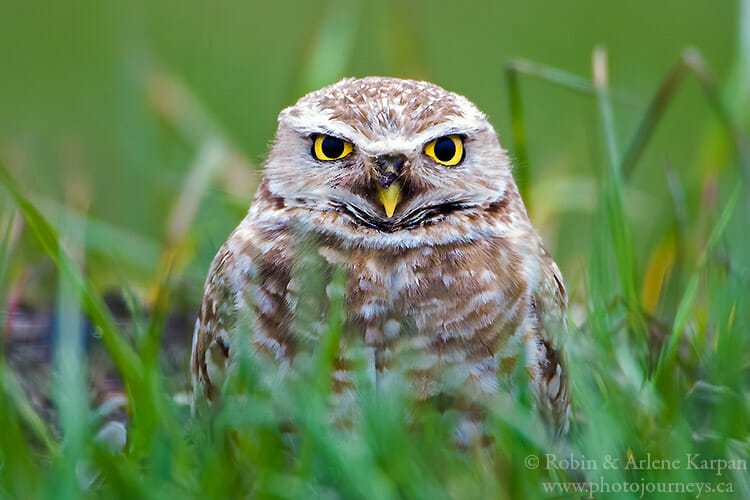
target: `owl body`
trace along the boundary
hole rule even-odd
[[[560,273],[531,224],[510,172],[509,161],[486,117],[466,98],[425,82],[374,77],[346,80],[308,95],[281,113],[276,139],[250,211],[219,251],[211,267],[193,341],[192,369],[197,392],[213,398],[233,357],[232,347],[238,340],[289,368],[299,353],[314,350],[318,337],[311,322],[300,324],[294,320],[304,296],[305,266],[313,266],[318,276],[330,276],[334,268],[344,269],[346,331],[332,383],[339,393],[353,388],[352,375],[345,369],[349,342],[364,343],[375,379],[397,371],[412,383],[420,399],[456,390],[475,402],[510,387],[512,373],[523,363],[540,410],[564,427],[568,408],[565,375],[558,350],[565,329],[566,295]]]

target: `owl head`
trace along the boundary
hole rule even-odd
[[[325,223],[334,217],[345,220],[347,226],[359,235],[403,234],[432,227],[439,231],[441,222],[463,213],[477,211],[502,198],[507,189],[514,186],[508,159],[485,115],[467,98],[427,82],[381,77],[369,77],[360,79],[347,79],[304,96],[296,104],[280,112],[277,134],[265,168],[265,184],[274,197],[282,199],[287,206],[303,207],[311,223]]]

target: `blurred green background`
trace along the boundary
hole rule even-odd
[[[103,285],[116,285],[123,280],[147,286],[159,265],[159,249],[169,229],[169,215],[204,144],[215,132],[241,155],[227,174],[208,182],[189,236],[192,245],[184,275],[189,303],[198,303],[202,281],[213,253],[249,206],[257,179],[242,173],[260,167],[274,132],[277,113],[305,93],[346,76],[384,75],[425,79],[467,96],[488,114],[506,148],[513,154],[504,67],[509,58],[522,57],[589,77],[592,48],[598,43],[608,48],[612,86],[628,92],[628,102],[615,105],[616,127],[622,148],[632,134],[658,84],[686,46],[698,47],[721,82],[729,81],[738,59],[738,1],[576,1],[478,2],[418,1],[349,2],[131,1],[14,2],[0,1],[0,156],[47,215],[59,220],[62,205],[71,205],[71,183],[84,192],[88,214],[89,272]],[[581,242],[589,241],[590,218],[596,199],[593,177],[602,168],[594,100],[549,83],[521,77],[530,164],[515,168],[531,170],[531,215],[567,276],[578,271],[582,263]],[[637,253],[644,265],[673,210],[662,165],[670,164],[689,185],[696,160],[705,148],[705,133],[717,125],[697,84],[689,78],[676,97],[636,173],[629,192],[634,223],[639,233]],[[182,106],[178,93],[189,92],[191,104]]]

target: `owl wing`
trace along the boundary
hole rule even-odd
[[[564,430],[567,428],[569,408],[566,373],[562,347],[567,333],[567,294],[559,268],[540,242],[540,276],[537,288],[534,294],[532,306],[535,310],[539,337],[538,346],[540,353],[540,361],[539,400],[545,410],[549,412],[557,425]]]
[[[563,336],[567,333],[567,294],[561,273],[556,263],[540,243],[540,264],[539,268],[540,278],[534,297],[538,323],[553,348],[560,348],[564,340]]]
[[[223,381],[223,375],[229,360],[230,333],[234,331],[237,317],[230,313],[244,306],[242,302],[237,300],[237,293],[230,284],[229,278],[235,271],[235,260],[226,242],[220,249],[212,262],[207,278],[203,300],[194,329],[191,366],[195,395],[204,395],[210,399],[214,399],[217,390]]]
[[[294,348],[290,327],[292,313],[288,293],[288,286],[290,279],[289,250],[290,246],[286,237],[273,232],[266,232],[256,229],[248,218],[244,220],[232,234],[216,255],[209,270],[203,301],[194,331],[191,368],[195,393],[213,399],[222,385],[237,342],[246,342],[255,351],[263,351],[278,359],[290,357]]]

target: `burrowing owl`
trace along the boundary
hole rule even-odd
[[[233,355],[231,346],[238,340],[288,366],[302,350],[313,348],[315,336],[293,321],[301,289],[295,278],[306,251],[316,254],[325,265],[345,268],[346,326],[351,336],[342,340],[339,369],[333,374],[335,387],[346,387],[352,377],[346,373],[346,345],[355,339],[366,347],[376,381],[392,370],[403,370],[421,398],[436,395],[449,386],[458,387],[475,400],[509,388],[516,365],[523,362],[540,411],[564,427],[569,406],[559,346],[565,330],[567,299],[561,273],[532,226],[513,179],[508,158],[487,118],[468,99],[430,83],[381,77],[344,80],[307,95],[280,113],[275,140],[266,164],[264,177],[247,215],[223,245],[211,265],[193,341],[192,368],[196,392],[213,398]],[[252,318],[251,326],[237,320],[242,316]]]

